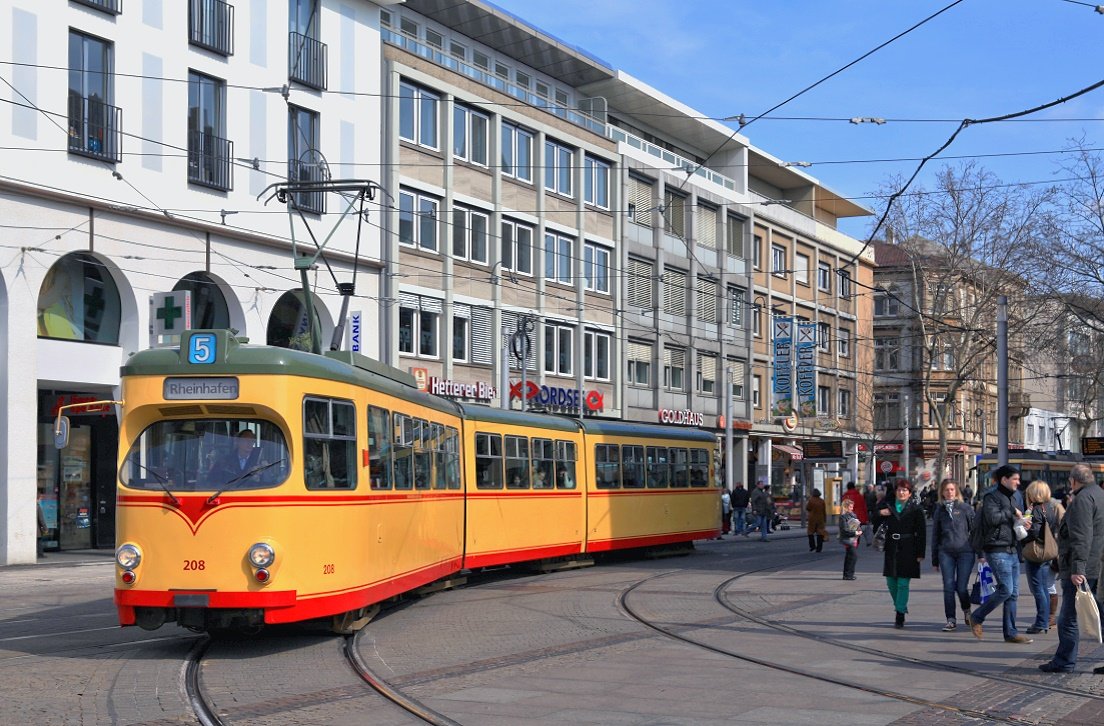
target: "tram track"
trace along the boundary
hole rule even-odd
[[[626,615],[643,626],[671,639],[724,656],[770,669],[878,696],[983,722],[1023,725],[1025,720],[1011,716],[996,714],[912,695],[802,668],[769,661],[759,657],[712,644],[680,633],[689,623],[674,627],[666,626],[642,616],[629,602],[630,596],[643,585],[679,572],[675,570],[658,573],[639,581],[621,591],[617,602]],[[782,628],[774,628],[774,622],[730,606],[721,600],[719,595],[735,581],[748,576],[777,570],[814,560],[803,556],[796,562],[753,569],[727,579],[714,590],[714,601],[730,612],[762,626],[791,635],[799,635]],[[956,669],[964,674],[981,679],[1002,681],[1026,688],[1036,688],[1098,699],[1103,697],[1095,694],[1054,687],[1045,688],[1040,684],[1013,678],[1005,679],[967,669]],[[907,656],[896,657],[875,649],[865,649],[866,653],[891,660],[911,662]],[[941,665],[919,659],[913,664],[948,670]],[[847,645],[833,639],[820,640],[830,646]]]

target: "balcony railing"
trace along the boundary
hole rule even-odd
[[[233,55],[234,6],[220,0],[190,0],[189,9],[189,43],[225,56]]]
[[[308,36],[293,31],[289,35],[289,79],[320,90],[327,90],[327,45]]]
[[[313,162],[303,162],[296,160],[288,160],[288,183],[310,183],[315,182],[319,183],[324,182],[321,165]],[[290,198],[294,207],[306,212],[321,214],[325,213],[325,194],[320,191],[307,191],[293,193]]]
[[[87,6],[115,15],[121,14],[121,0],[74,0],[79,4]]]
[[[233,145],[231,141],[213,135],[191,130],[188,136],[188,178],[189,182],[228,192],[233,189],[233,173],[232,169]]]
[[[624,142],[630,146],[641,150],[666,162],[686,171],[694,170],[695,175],[704,178],[732,191],[736,191],[736,182],[729,178],[659,146],[646,141],[615,127],[610,127],[608,136],[616,141]]]
[[[601,120],[585,113],[553,102],[526,89],[515,85],[485,70],[468,64],[443,52],[387,28],[382,28],[381,32],[383,40],[486,85],[547,111],[557,116],[600,135],[606,136],[606,124]]]
[[[121,109],[105,103],[96,98],[89,98],[72,94],[69,97],[68,119],[69,127],[68,148],[70,152],[115,163],[121,162]]]

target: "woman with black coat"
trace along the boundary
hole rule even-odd
[[[875,530],[885,523],[887,527],[887,532],[883,571],[895,609],[895,628],[903,628],[907,611],[911,580],[920,578],[920,563],[924,560],[926,548],[926,518],[921,508],[912,501],[913,485],[906,479],[897,479],[893,500],[888,496],[879,502],[875,510],[873,523]]]

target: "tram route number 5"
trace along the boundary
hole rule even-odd
[[[213,364],[216,359],[216,338],[214,334],[204,333],[192,334],[189,343],[188,359],[190,364]]]

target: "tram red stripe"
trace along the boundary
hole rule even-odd
[[[598,552],[678,543],[701,539],[712,539],[720,533],[720,527],[716,529],[693,531],[681,533],[670,533],[595,540],[588,540],[586,552]]]
[[[559,544],[528,548],[518,548],[469,554],[465,558],[463,567],[470,568],[486,567],[548,558],[563,557],[582,553],[583,549],[579,541]]]

